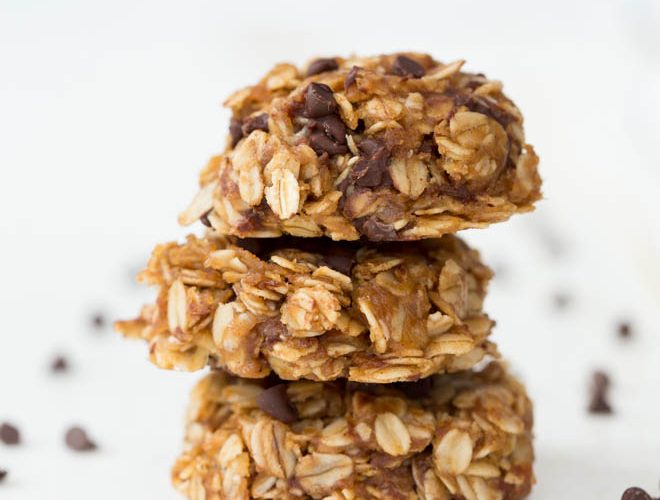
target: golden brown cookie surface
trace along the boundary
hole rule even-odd
[[[194,389],[190,406],[184,452],[173,469],[173,481],[178,490],[191,499],[205,498],[211,500],[266,498],[359,500],[376,499],[447,500],[452,499],[518,499],[528,494],[533,483],[532,408],[523,386],[508,374],[500,364],[493,363],[483,370],[431,377],[420,382],[395,384],[357,384],[342,382],[309,382],[248,381],[232,378],[222,373],[209,374]]]
[[[502,92],[502,84],[479,74],[461,72],[463,60],[444,65],[423,54],[399,54],[365,58],[337,58],[312,61],[304,71],[289,64],[277,65],[256,85],[237,92],[226,101],[233,113],[227,150],[211,160],[200,176],[200,192],[179,219],[186,226],[201,218],[219,233],[244,237],[273,237],[286,234],[302,237],[328,236],[336,240],[419,240],[502,221],[515,213],[531,210],[540,195],[541,180],[537,172],[538,157],[525,141],[521,113]]]
[[[495,346],[487,340],[493,323],[481,309],[491,271],[479,261],[479,254],[453,235],[411,243],[333,242],[327,239],[284,238],[257,240],[190,236],[185,243],[158,245],[141,279],[159,288],[157,303],[145,307],[138,319],[117,323],[123,333],[149,341],[152,361],[160,367],[195,371],[211,363],[243,378],[265,378],[272,370],[285,380],[329,380],[346,377],[353,381],[385,383],[408,380],[471,368],[488,353],[496,355]]]

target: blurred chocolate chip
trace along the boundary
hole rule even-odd
[[[305,100],[304,113],[307,118],[318,118],[336,113],[338,107],[333,95],[332,89],[327,85],[313,82],[307,88],[305,95]]]
[[[552,299],[554,307],[558,310],[563,310],[568,308],[572,301],[571,297],[568,293],[564,292],[557,292],[553,295]]]
[[[362,155],[353,168],[350,173],[350,178],[351,182],[360,187],[376,187],[389,184],[389,172],[387,168],[390,156],[390,152],[383,141],[376,139],[369,138],[362,141],[359,145]]]
[[[0,427],[0,441],[7,445],[18,445],[20,442],[20,432],[16,427],[11,424],[4,422]]]
[[[4,469],[0,469],[0,482],[3,482],[7,476],[8,475],[8,471]]]
[[[90,451],[95,450],[97,446],[88,436],[85,430],[75,426],[68,429],[65,435],[65,444],[71,449],[75,451]]]
[[[393,74],[400,76],[411,76],[415,78],[420,78],[425,75],[425,71],[423,67],[416,61],[408,57],[404,56],[398,56],[395,60],[393,64],[391,69]]]
[[[623,496],[622,494],[621,500],[653,500],[651,496],[644,490],[638,487],[631,487],[624,491]]]
[[[346,76],[344,83],[344,88],[346,92],[350,87],[356,83],[357,75],[359,71],[361,68],[357,66],[353,66]]]
[[[290,402],[286,390],[287,384],[279,384],[264,390],[257,397],[257,403],[262,411],[279,420],[285,423],[290,423],[295,421],[298,417],[297,413]]]
[[[93,314],[91,319],[92,325],[95,329],[100,330],[104,328],[106,323],[105,317],[100,313],[97,313]]]
[[[631,324],[627,321],[620,321],[617,327],[617,330],[619,337],[626,339],[630,338],[632,335],[632,328]]]
[[[400,382],[395,384],[395,388],[403,392],[409,399],[419,399],[428,397],[433,386],[433,381],[431,376],[414,382]]]
[[[231,138],[232,147],[235,147],[239,141],[243,138],[242,124],[242,120],[232,117],[230,121],[229,130]]]
[[[306,76],[310,76],[321,73],[329,71],[333,71],[339,68],[336,59],[332,58],[321,58],[315,60],[309,65]]]
[[[256,130],[260,130],[268,132],[268,121],[269,117],[267,113],[263,113],[246,118],[242,125],[242,132],[244,136],[249,135],[252,131]]]
[[[212,209],[209,209],[208,211],[201,215],[199,220],[203,225],[207,227],[212,228],[212,225],[208,217],[212,211]]]
[[[449,196],[455,199],[464,203],[467,203],[475,200],[475,196],[473,192],[468,189],[464,184],[453,184],[447,183],[439,186],[438,191],[439,194]]]
[[[433,134],[428,134],[424,136],[424,137],[418,151],[421,153],[425,153],[434,156],[439,156],[438,148],[435,142]]]
[[[612,409],[607,399],[608,392],[610,384],[610,380],[607,374],[602,371],[595,371],[592,375],[590,394],[590,400],[588,410],[590,413],[599,414],[612,414]]]
[[[69,367],[68,361],[65,357],[60,355],[55,357],[51,363],[51,371],[55,373],[59,373],[68,371]]]
[[[396,230],[389,224],[380,221],[374,217],[372,217],[363,222],[361,221],[356,224],[360,233],[372,241],[387,241],[396,239],[397,235]]]

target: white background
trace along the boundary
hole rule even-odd
[[[133,315],[150,294],[132,283],[130,275],[142,265],[154,243],[183,237],[175,218],[196,190],[197,172],[224,141],[229,116],[219,103],[234,89],[254,81],[277,61],[288,60],[301,64],[313,56],[415,50],[431,52],[438,60],[468,59],[466,68],[505,81],[505,90],[525,113],[527,137],[541,155],[545,198],[536,212],[486,230],[464,234],[498,272],[486,306],[499,323],[494,338],[535,399],[538,463],[534,499],[617,499],[626,487],[637,483],[657,495],[660,476],[660,197],[660,6],[658,1],[436,2],[310,2],[235,2],[138,0],[74,1],[0,0],[0,418],[19,425],[25,441],[18,449],[0,445],[0,466],[11,473],[0,489],[1,500],[178,499],[169,484],[169,467],[180,448],[184,406],[190,386],[202,375],[159,371],[146,361],[146,347],[89,327],[89,316],[98,309],[113,318]],[[585,412],[588,375],[597,366],[609,370],[613,380],[613,417],[593,417]],[[63,430],[74,422],[87,427],[101,449],[92,455],[73,454],[62,445]],[[67,354],[74,364],[71,373],[55,378],[48,373],[48,362],[57,351]],[[634,338],[620,342],[614,328],[622,317],[633,320]],[[571,294],[570,306],[558,313],[551,298],[557,293]]]

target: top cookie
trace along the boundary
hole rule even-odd
[[[328,236],[336,240],[419,240],[502,221],[517,212],[529,211],[540,197],[541,180],[537,172],[538,158],[530,145],[525,144],[522,114],[502,92],[502,84],[479,74],[461,72],[464,61],[442,64],[425,54],[409,53],[363,58],[314,59],[303,71],[290,64],[277,64],[258,84],[236,92],[225,103],[233,112],[226,151],[211,159],[200,175],[201,189],[179,219],[185,226],[199,219],[220,233],[244,237],[275,237],[285,234],[304,237]]]

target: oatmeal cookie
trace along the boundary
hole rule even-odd
[[[511,100],[502,93],[502,84],[479,74],[462,72],[463,60],[444,65],[425,54],[409,53],[373,57],[317,59],[302,69],[290,64],[277,64],[259,83],[236,92],[225,102],[232,112],[226,150],[211,160],[200,175],[200,191],[179,219],[184,226],[200,220],[221,234],[242,237],[275,237],[285,234],[301,237],[328,236],[335,240],[419,240],[502,221],[515,213],[529,211],[540,197],[541,180],[537,171],[538,158],[523,136],[523,116]]]
[[[410,243],[336,242],[326,239],[285,238],[253,240],[208,236],[201,239],[190,235],[184,244],[169,243],[157,246],[147,268],[139,278],[159,288],[156,303],[145,306],[138,319],[116,323],[120,332],[149,341],[152,361],[158,366],[192,371],[211,363],[241,377],[264,378],[272,371],[285,380],[311,379],[320,381],[346,377],[353,381],[385,383],[417,379],[437,373],[470,369],[487,354],[496,355],[495,345],[487,340],[493,323],[481,309],[492,272],[480,262],[478,253],[452,234],[439,238]]]
[[[222,500],[273,499],[381,500],[518,499],[527,495],[533,483],[532,406],[523,386],[506,372],[502,365],[494,362],[482,370],[435,376],[420,381],[394,384],[364,384],[342,381],[326,382],[237,379],[220,372],[209,374],[194,388],[190,405],[184,451],[174,466],[172,474],[175,487],[190,499]]]

